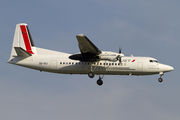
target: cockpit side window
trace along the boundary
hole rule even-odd
[[[156,60],[149,60],[149,62],[153,63],[154,62],[158,63],[158,61]]]
[[[154,62],[158,63],[157,59],[156,61],[155,59]]]

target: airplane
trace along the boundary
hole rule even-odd
[[[104,75],[130,75],[128,76],[135,75],[139,76],[142,75],[147,75],[160,74],[159,82],[163,82],[162,76],[164,73],[172,71],[174,68],[168,65],[163,64],[159,63],[156,59],[149,57],[134,57],[133,55],[129,56],[125,56],[121,53],[121,49],[119,49],[119,53],[107,51],[102,51],[97,48],[84,34],[80,34],[76,35],[77,40],[79,45],[80,52],[75,54],[70,54],[36,47],[34,43],[27,24],[25,23],[21,23],[16,25],[13,42],[10,58],[7,62],[8,63],[37,70],[42,71],[54,73],[65,74],[87,74],[90,78],[94,78],[95,75],[99,75],[99,80],[98,78],[97,83],[100,87],[103,83],[102,79],[103,79]]]

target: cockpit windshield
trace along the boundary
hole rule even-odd
[[[148,61],[153,63],[154,62],[158,63],[158,61],[156,60],[150,60]]]

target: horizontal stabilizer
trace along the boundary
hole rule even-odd
[[[23,49],[24,48],[18,47],[14,47],[15,50],[17,54],[17,56],[26,57],[32,56],[31,55],[31,54]]]

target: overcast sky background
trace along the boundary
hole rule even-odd
[[[180,120],[180,81],[179,76],[180,66],[179,62],[180,42],[180,0],[138,0],[134,1],[128,0],[68,0],[64,1],[60,0],[0,0],[0,38],[1,42],[0,47],[0,103],[0,119],[3,120],[92,120]],[[75,53],[79,52],[78,43],[75,36],[78,34],[84,34],[101,50],[117,52],[121,45],[123,54],[128,55],[132,54],[135,56],[147,56],[155,58],[161,63],[167,64],[174,67],[174,71],[164,74],[162,83],[158,82],[159,75],[145,76],[105,76],[103,80],[104,84],[100,87],[96,84],[97,76],[91,80],[87,75],[66,75],[41,72],[5,63],[9,59],[14,35],[15,25],[22,22],[27,23],[36,46],[53,50],[70,53]]]

